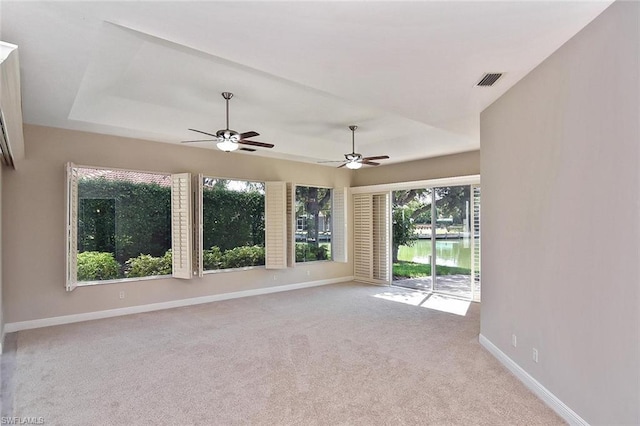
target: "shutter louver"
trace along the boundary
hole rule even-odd
[[[389,244],[390,217],[389,216],[389,194],[377,194],[373,196],[373,227],[372,231],[373,237],[373,274],[372,279],[387,283],[390,277],[389,258],[390,249]]]
[[[285,182],[265,182],[265,269],[283,269],[287,267],[287,199],[286,201],[287,190]]]
[[[73,291],[77,286],[77,241],[78,199],[78,173],[73,163],[67,163],[66,178],[66,190],[67,202],[66,207],[67,211],[66,217],[67,221],[66,226],[66,240],[67,245],[66,256],[66,291]]]
[[[373,223],[372,216],[373,198],[371,194],[354,194],[353,200],[354,220],[354,278],[357,280],[370,280],[373,275],[373,265],[372,261],[373,249],[372,227]]]
[[[194,220],[193,227],[193,239],[194,243],[193,262],[193,275],[199,277],[203,277],[203,175],[201,174],[194,178],[193,186],[194,190],[193,209],[193,216]]]
[[[193,231],[191,205],[192,207],[191,177],[189,173],[172,175],[171,198],[171,212],[172,218],[171,222],[172,232],[172,274],[174,278],[189,279],[192,277],[192,245]]]
[[[481,190],[479,186],[472,186],[472,212],[473,216],[472,221],[472,272],[473,300],[479,302],[481,299],[481,275],[480,271],[481,265],[480,224],[481,214],[480,216],[481,196]]]
[[[332,204],[332,236],[331,234],[333,261],[346,263],[348,250],[347,245],[347,200],[348,188],[335,188],[332,192],[333,197]]]
[[[295,233],[296,229],[295,206],[295,186],[291,183],[286,183],[286,210],[287,232],[287,263],[288,267],[295,267]]]

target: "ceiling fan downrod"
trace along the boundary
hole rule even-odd
[[[229,100],[233,97],[233,93],[229,92],[222,92],[223,97],[226,101],[226,129],[228,130],[230,129],[229,124]]]
[[[350,125],[349,127],[352,132],[352,154],[355,154],[355,130],[359,127],[356,125]]]

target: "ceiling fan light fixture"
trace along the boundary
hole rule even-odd
[[[181,143],[202,142],[215,142],[218,149],[227,152],[231,152],[240,149],[245,151],[254,152],[256,149],[243,147],[247,145],[269,148],[274,148],[273,144],[266,143],[247,139],[259,135],[259,133],[252,131],[241,133],[238,132],[229,128],[229,101],[234,95],[230,92],[223,92],[222,95],[226,102],[226,129],[218,130],[215,134],[195,129],[189,128],[189,130],[212,137],[214,139],[206,139],[183,141]],[[243,145],[242,148],[238,145]]]
[[[362,167],[362,163],[358,161],[350,161],[346,163],[346,167],[353,170],[359,169]]]
[[[215,145],[221,150],[227,152],[231,152],[237,150],[239,147],[237,143],[232,141],[232,140],[227,139],[219,142]]]

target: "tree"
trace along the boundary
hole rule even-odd
[[[248,192],[237,190],[233,190],[216,183],[203,191],[203,243],[205,248],[218,247],[223,251],[229,250],[241,246],[264,245],[264,194],[257,191]]]
[[[331,195],[331,190],[326,188],[310,187],[297,186],[296,191],[297,217],[303,216],[306,212],[307,218],[307,242],[316,247],[319,245],[320,212],[328,209],[328,205]]]
[[[393,239],[392,250],[393,264],[398,261],[399,248],[403,245],[410,246],[414,244],[417,238],[414,232],[416,223],[431,223],[431,189],[421,189],[401,190],[392,192],[393,211],[392,214],[392,235]]]
[[[436,198],[436,204],[441,217],[451,217],[454,224],[463,224],[467,213],[467,203],[470,199],[470,185],[464,186],[455,186],[435,188]]]
[[[403,208],[394,208],[392,215],[393,245],[392,255],[393,259],[393,263],[397,263],[398,261],[399,248],[401,245],[410,246],[414,244],[417,238],[414,233],[415,227],[414,222],[410,216],[406,214]]]

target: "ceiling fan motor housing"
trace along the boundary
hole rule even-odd
[[[239,133],[233,130],[227,129],[223,129],[225,130],[220,130],[216,132],[216,136],[220,142],[227,141],[238,142],[241,138]]]
[[[362,155],[358,153],[352,153],[348,154],[345,154],[345,158],[349,161],[359,161],[362,159]]]

